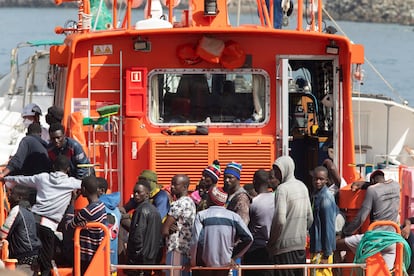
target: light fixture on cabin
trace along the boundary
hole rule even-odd
[[[150,51],[151,47],[150,41],[144,40],[140,37],[138,37],[133,43],[133,47],[135,51]]]
[[[330,40],[330,42],[326,47],[326,52],[327,54],[338,55],[339,53],[339,46],[337,46],[335,41],[334,40]]]
[[[216,16],[218,12],[217,9],[217,0],[204,0],[204,15],[207,16]]]
[[[326,33],[330,34],[334,34],[337,33],[337,29],[335,27],[331,26],[327,26],[325,30],[326,32]]]

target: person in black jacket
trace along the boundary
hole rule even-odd
[[[14,156],[12,156],[5,168],[0,174],[0,178],[9,175],[19,175],[30,176],[45,172],[50,172],[51,168],[51,164],[47,150],[47,144],[41,137],[41,124],[36,122],[29,125],[27,134],[20,142],[17,150]],[[29,189],[30,196],[28,200],[32,206],[36,201],[36,189]]]
[[[41,242],[37,236],[36,225],[34,216],[28,208],[30,206],[28,200],[28,192],[26,187],[17,184],[8,194],[8,198],[11,208],[9,214],[0,230],[0,239],[6,239],[9,243],[9,258],[18,260],[17,265],[17,269],[24,271],[28,275],[34,275],[34,268],[37,263],[38,254],[41,246]]]
[[[127,249],[128,264],[135,264],[144,265],[157,264],[157,258],[161,249],[162,239],[161,231],[162,225],[161,217],[159,212],[155,206],[149,202],[150,184],[148,180],[140,178],[136,184],[133,191],[134,199],[137,205],[132,217],[130,227]],[[151,275],[151,271],[129,271],[127,275]]]
[[[6,167],[1,173],[3,176],[12,175],[22,175],[29,176],[40,173],[45,172],[50,172],[51,166],[50,160],[48,156],[47,148],[47,143],[41,139],[40,135],[41,133],[41,127],[39,123],[32,123],[28,128],[27,134],[20,142],[16,154],[12,156],[8,163]]]

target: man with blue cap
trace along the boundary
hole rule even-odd
[[[240,184],[240,176],[242,169],[242,165],[238,163],[234,162],[230,162],[227,166],[224,172],[224,189],[228,194],[227,205],[227,209],[233,211],[241,216],[244,222],[248,225],[250,219],[249,214],[249,209],[251,201],[251,198],[247,192]]]

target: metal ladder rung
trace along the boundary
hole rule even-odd
[[[120,64],[90,64],[91,67],[120,67]]]
[[[108,143],[110,142],[98,142],[100,143],[94,142],[92,142],[88,145],[93,146],[118,146],[118,143],[114,142]]]
[[[116,173],[120,171],[117,169],[107,169],[106,172],[109,173]],[[95,171],[98,172],[105,172],[105,169],[99,169],[95,168]]]
[[[120,90],[115,90],[117,89],[112,90],[108,89],[108,90],[103,89],[105,90],[95,90],[91,89],[90,92],[93,93],[120,93]]]
[[[118,191],[122,192],[122,180],[121,176],[122,168],[122,126],[121,118],[116,115],[109,115],[109,117],[118,117],[118,119],[113,121],[109,118],[108,125],[115,124],[119,127],[119,132],[114,136],[111,129],[104,130],[103,134],[108,133],[108,137],[96,142],[96,128],[92,124],[88,125],[88,154],[95,164],[97,160],[96,153],[102,150],[105,152],[101,156],[100,154],[101,164],[99,164],[100,168],[95,168],[95,172],[104,173],[107,178],[110,189],[112,189],[113,181],[114,176],[118,181]],[[122,50],[119,51],[119,63],[108,64],[106,63],[91,63],[92,59],[91,50],[88,50],[88,114],[91,115],[92,109],[91,104],[94,94],[96,98],[100,98],[99,94],[108,94],[103,97],[109,96],[118,103],[112,103],[120,105],[119,110],[119,116],[122,116],[122,82],[123,78],[122,61]],[[119,77],[119,89],[92,89],[95,80],[92,76],[92,67],[95,72],[96,68],[109,68],[110,71],[116,71],[111,68],[115,68]],[[118,154],[117,162],[113,164],[112,155],[114,154]],[[111,86],[111,88],[115,88],[118,86]]]

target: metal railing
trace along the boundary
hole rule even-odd
[[[220,267],[202,267],[198,266],[189,268],[190,271],[197,270],[236,270],[239,276],[243,270],[275,270],[298,269],[302,269],[304,276],[310,275],[312,269],[335,268],[358,269],[366,270],[366,264],[348,263],[336,263],[334,264],[300,264],[278,265],[240,265]],[[184,270],[183,266],[163,265],[111,265],[111,271],[116,270],[162,270],[164,271],[169,270],[171,274],[176,270]]]

